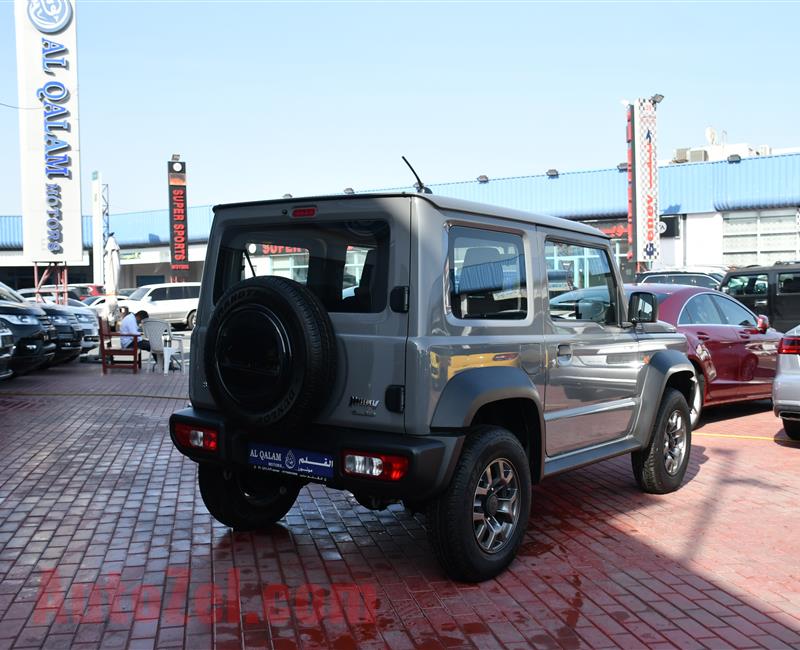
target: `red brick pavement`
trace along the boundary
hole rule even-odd
[[[563,475],[535,488],[531,524],[519,557],[500,578],[478,586],[453,583],[443,577],[426,544],[423,516],[413,517],[397,506],[381,513],[364,510],[349,495],[314,486],[303,491],[294,509],[274,531],[236,535],[211,519],[196,492],[196,467],[173,449],[166,431],[167,416],[185,403],[186,376],[114,372],[103,378],[98,368],[74,365],[0,383],[0,647],[221,647],[381,647],[638,648],[800,647],[800,446],[786,442],[779,423],[763,405],[714,410],[696,434],[687,484],[676,494],[656,497],[637,491],[627,456]]]

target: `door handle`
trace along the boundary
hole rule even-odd
[[[558,365],[567,365],[571,362],[572,356],[572,347],[568,344],[559,344],[557,347],[557,361]]]
[[[699,340],[704,341],[704,342],[710,340],[711,336],[704,332],[697,332],[697,336]]]

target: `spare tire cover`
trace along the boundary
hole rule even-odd
[[[245,280],[231,287],[219,300],[210,320],[205,340],[204,365],[209,389],[219,409],[237,422],[255,429],[262,429],[278,424],[287,430],[312,420],[326,403],[336,376],[336,342],[330,318],[319,299],[303,285],[289,279],[275,276],[265,276]]]

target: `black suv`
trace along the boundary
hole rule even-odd
[[[11,358],[14,348],[14,338],[12,332],[6,328],[0,325],[0,380],[9,378],[13,373],[10,367]]]
[[[69,309],[63,306],[50,303],[43,303],[39,306],[49,317],[57,332],[55,356],[53,360],[54,364],[71,361],[79,357],[82,351],[83,330],[73,312]]]
[[[7,285],[0,283],[0,325],[10,329],[14,338],[14,354],[12,355],[10,367],[15,374],[23,374],[52,362],[55,355],[57,333],[48,316],[41,308],[26,301]]]
[[[771,266],[749,266],[728,272],[720,284],[720,290],[734,297],[755,313],[766,315],[769,319],[770,325],[779,331],[785,332],[800,324],[800,261],[778,262]]]

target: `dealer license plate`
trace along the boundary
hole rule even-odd
[[[327,480],[333,478],[333,469],[334,461],[332,456],[296,448],[289,448],[259,443],[250,443],[248,463],[252,466],[264,470],[321,480]]]

